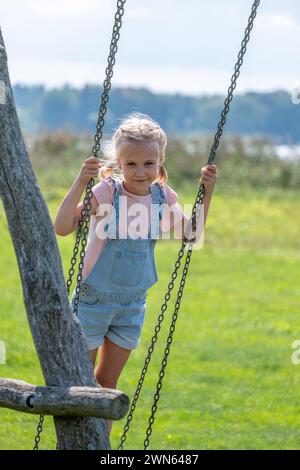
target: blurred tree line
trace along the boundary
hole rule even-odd
[[[225,97],[220,95],[202,96],[187,96],[180,94],[155,94],[144,88],[113,88],[111,92],[104,132],[110,133],[117,127],[120,119],[132,111],[137,111],[147,114],[156,119],[169,135],[183,136],[192,136],[203,132],[210,133],[215,131]],[[80,89],[74,88],[67,85],[58,89],[47,90],[42,86],[29,86],[15,85],[14,94],[23,132],[36,133],[43,131],[56,131],[63,128],[73,132],[93,132],[96,125],[101,94],[102,90],[99,86],[87,85]],[[270,93],[260,93],[250,92],[245,94],[237,95],[233,101],[231,111],[226,124],[226,132],[244,135],[267,136],[272,137],[278,143],[298,143],[300,139],[299,123],[300,119],[300,106],[292,103],[290,94],[285,91],[277,91]]]

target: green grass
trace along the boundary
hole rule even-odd
[[[300,366],[291,364],[292,342],[300,337],[299,296],[299,263],[300,245],[299,192],[235,190],[222,192],[217,189],[213,199],[206,228],[204,249],[194,252],[177,323],[149,449],[300,449]],[[0,320],[1,324],[0,339],[5,341],[7,349],[7,365],[0,365],[0,376],[20,379],[43,385],[43,379],[32,341],[24,309],[18,269],[5,217],[1,208]],[[156,256],[159,281],[149,292],[146,318],[140,346],[132,354],[120,378],[118,388],[132,397],[134,393],[160,308],[180,245],[178,241],[157,243]],[[169,307],[149,369],[124,449],[142,448],[172,311]],[[0,409],[0,449],[32,449],[38,417]],[[52,417],[46,417],[40,449],[54,449],[56,441]],[[66,276],[74,241],[74,236],[58,239]],[[55,214],[63,194],[61,189],[45,192],[52,219]],[[112,448],[117,447],[125,421],[118,421],[114,423],[111,439]],[[195,195],[185,191],[181,196],[181,202],[192,202]],[[169,305],[174,305],[175,291]]]

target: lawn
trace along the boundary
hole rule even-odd
[[[172,345],[149,449],[300,449],[300,367],[291,363],[292,342],[300,337],[299,296],[300,227],[299,208],[299,192],[292,190],[220,190],[216,188],[207,223],[203,250],[194,251]],[[2,206],[0,216],[1,235],[0,298],[0,339],[6,343],[7,363],[0,366],[0,376],[22,379],[37,384],[44,383],[32,341],[24,309],[18,268]],[[159,281],[149,292],[146,318],[140,346],[132,354],[120,378],[118,388],[132,397],[135,390],[180,245],[177,241],[161,241],[157,243],[156,256]],[[142,448],[170,321],[175,295],[174,291],[153,356],[124,449]],[[0,409],[0,449],[32,449],[38,417]],[[40,449],[54,449],[56,441],[52,417],[46,417]],[[72,235],[65,238],[57,237],[66,276],[75,239]],[[44,192],[53,219],[63,194],[62,190]],[[125,420],[114,422],[111,438],[111,448],[117,448]],[[192,202],[195,194],[186,192],[180,194],[181,203]]]

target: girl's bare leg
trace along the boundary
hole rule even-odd
[[[106,337],[104,337],[104,342],[100,350],[99,347],[99,361],[96,367],[95,372],[95,377],[97,381],[102,387],[114,389],[117,387],[117,383],[121,373],[130,355],[131,350],[126,349],[122,348],[111,341]],[[112,421],[107,419],[107,425],[109,434],[111,433],[112,425]],[[97,353],[97,349],[89,352],[93,353],[92,357],[94,365]]]

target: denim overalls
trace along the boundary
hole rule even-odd
[[[159,183],[153,183],[150,187],[152,204],[151,209],[151,224],[149,223],[148,238],[144,239],[119,238],[120,195],[122,195],[122,186],[120,182],[111,178],[115,186],[115,191],[112,204],[113,208],[106,227],[107,235],[103,250],[91,271],[81,285],[79,296],[78,317],[86,337],[89,349],[98,348],[103,342],[105,336],[118,345],[127,349],[135,349],[138,345],[145,314],[147,290],[158,281],[154,257],[154,249],[159,233],[159,226],[165,201],[165,195]],[[71,303],[75,294],[74,290]]]

